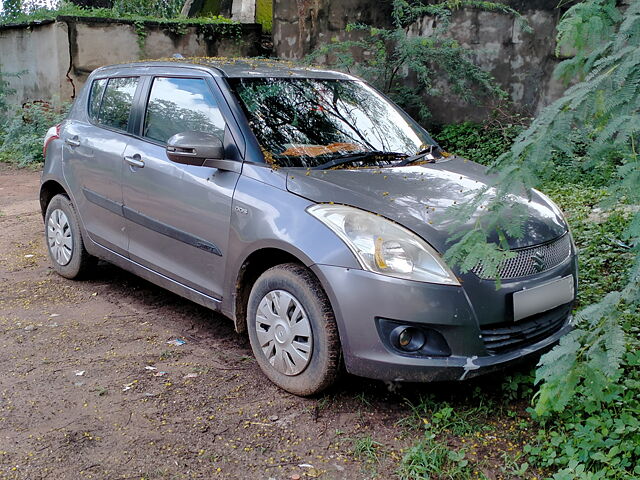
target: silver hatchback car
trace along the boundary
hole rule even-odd
[[[444,154],[428,133],[388,99],[362,81],[349,75],[263,60],[183,59],[102,67],[92,73],[65,121],[50,129],[45,140],[45,164],[40,192],[47,247],[56,272],[73,279],[90,269],[98,257],[231,318],[239,332],[247,331],[256,360],[268,378],[288,392],[310,396],[328,387],[343,368],[352,374],[390,381],[427,381],[464,379],[503,367],[548,348],[571,328],[571,310],[577,286],[576,251],[560,209],[538,191],[520,200],[529,211],[524,237],[508,241],[516,256],[500,265],[500,287],[479,266],[464,274],[441,259],[451,232],[432,218],[489,181],[483,166]]]

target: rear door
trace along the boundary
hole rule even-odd
[[[129,138],[128,134],[131,124],[132,106],[140,84],[140,77],[112,77],[93,80],[86,103],[86,121],[82,118],[69,120],[61,134],[64,143],[63,152],[63,169],[66,181],[70,188],[77,208],[86,230],[92,240],[121,254],[126,255],[128,239],[124,228],[122,187],[123,155]]]
[[[171,162],[166,155],[166,142],[173,134],[189,131],[200,131],[215,134],[224,142],[226,158],[240,160],[235,143],[219,107],[221,100],[217,86],[201,71],[193,76],[156,76],[147,78],[146,100],[142,102],[138,138],[131,139],[124,153],[126,165],[123,174],[123,188],[124,210],[129,238],[129,254],[131,259],[196,290],[214,297],[221,298],[229,230],[232,196],[240,174],[213,168],[182,165]]]

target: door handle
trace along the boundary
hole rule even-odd
[[[70,146],[72,147],[76,147],[80,146],[80,141],[79,141],[76,136],[75,138],[69,138],[65,139],[65,143]]]
[[[143,168],[145,165],[144,161],[142,160],[140,154],[136,154],[132,156],[126,156],[124,157],[124,161],[130,165],[139,168]]]

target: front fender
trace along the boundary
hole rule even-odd
[[[233,301],[239,271],[247,258],[253,253],[262,249],[271,248],[283,251],[295,257],[302,263],[309,267],[315,264],[333,265],[348,268],[361,268],[354,255],[337,235],[318,220],[307,213],[305,209],[314,203],[275,186],[244,175],[239,179],[234,196],[231,218],[230,238],[227,255],[225,281],[222,310],[233,316],[234,308]]]

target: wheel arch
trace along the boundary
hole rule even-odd
[[[265,247],[254,251],[246,257],[238,271],[234,287],[234,313],[233,317],[237,333],[244,333],[247,329],[247,304],[251,290],[256,281],[265,271],[275,266],[287,263],[295,263],[307,267],[306,263],[300,258],[292,253],[277,247]]]
[[[69,195],[65,188],[56,180],[47,180],[41,185],[39,195],[39,200],[41,209],[41,213],[44,218],[48,204],[55,195],[59,194],[63,194],[69,197]]]

